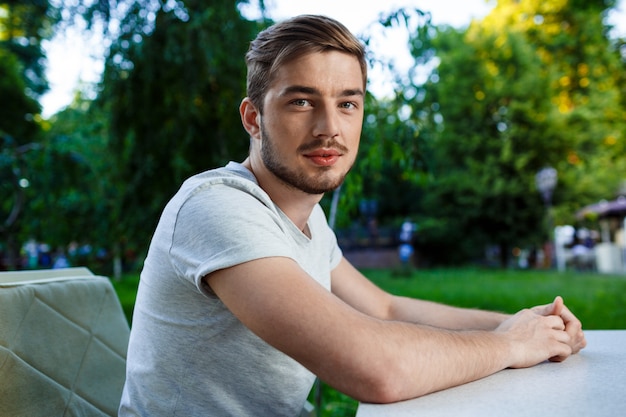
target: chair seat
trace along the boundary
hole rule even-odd
[[[64,270],[0,273],[0,417],[39,416],[116,416],[125,377],[125,362],[129,333],[129,327],[113,287],[108,278],[94,275],[84,267]]]

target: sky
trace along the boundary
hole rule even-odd
[[[459,28],[467,26],[472,19],[480,19],[488,14],[495,5],[497,0],[296,0],[264,0],[271,18],[276,21],[300,14],[323,14],[336,19],[344,24],[354,33],[358,35],[366,32],[368,26],[382,14],[403,7],[414,7],[431,13],[433,23],[437,25],[446,24]],[[48,58],[48,68],[47,75],[51,89],[41,100],[44,118],[49,117],[71,103],[79,85],[98,82],[103,66],[102,61],[103,47],[97,39],[86,39],[80,36],[78,30],[44,43]],[[412,63],[407,47],[407,31],[396,30],[372,34],[372,42],[371,49],[374,55],[380,58],[393,59],[398,68],[408,68]],[[386,74],[374,70],[369,74],[371,91],[377,95],[385,94]],[[619,0],[618,8],[619,12],[610,17],[611,24],[619,24],[621,36],[626,36],[626,0]],[[254,18],[259,16],[256,7],[250,6],[241,9],[245,17]],[[249,0],[252,6],[258,3],[254,0]]]

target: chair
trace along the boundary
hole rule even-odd
[[[85,417],[116,416],[125,377],[125,362],[129,333],[129,327],[113,287],[107,278],[93,275],[87,268],[69,268],[67,269],[0,273],[0,417],[45,417],[68,416]]]

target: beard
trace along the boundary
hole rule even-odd
[[[349,170],[340,175],[333,175],[332,172],[333,167],[320,167],[314,176],[307,175],[305,171],[298,171],[289,167],[281,161],[281,157],[277,150],[273,139],[266,129],[261,119],[261,132],[262,136],[261,157],[264,164],[271,173],[285,184],[308,194],[317,195],[332,191],[338,188],[343,182]],[[348,153],[348,149],[333,139],[329,140],[317,139],[309,143],[299,146],[298,151],[300,153],[325,146],[332,147],[341,151],[344,155]]]

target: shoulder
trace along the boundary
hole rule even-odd
[[[240,164],[232,162],[224,167],[210,170],[194,175],[185,181],[169,203],[168,208],[174,212],[199,210],[212,212],[216,211],[229,213],[234,209],[249,208],[250,205],[261,205],[273,210],[275,206],[271,199],[267,194],[258,184],[253,174]]]
[[[186,180],[182,185],[177,195],[181,194],[185,196],[190,196],[203,191],[214,189],[222,191],[230,189],[236,190],[269,199],[266,193],[262,190],[253,174],[240,164],[232,162],[224,167],[209,170],[195,175]]]

